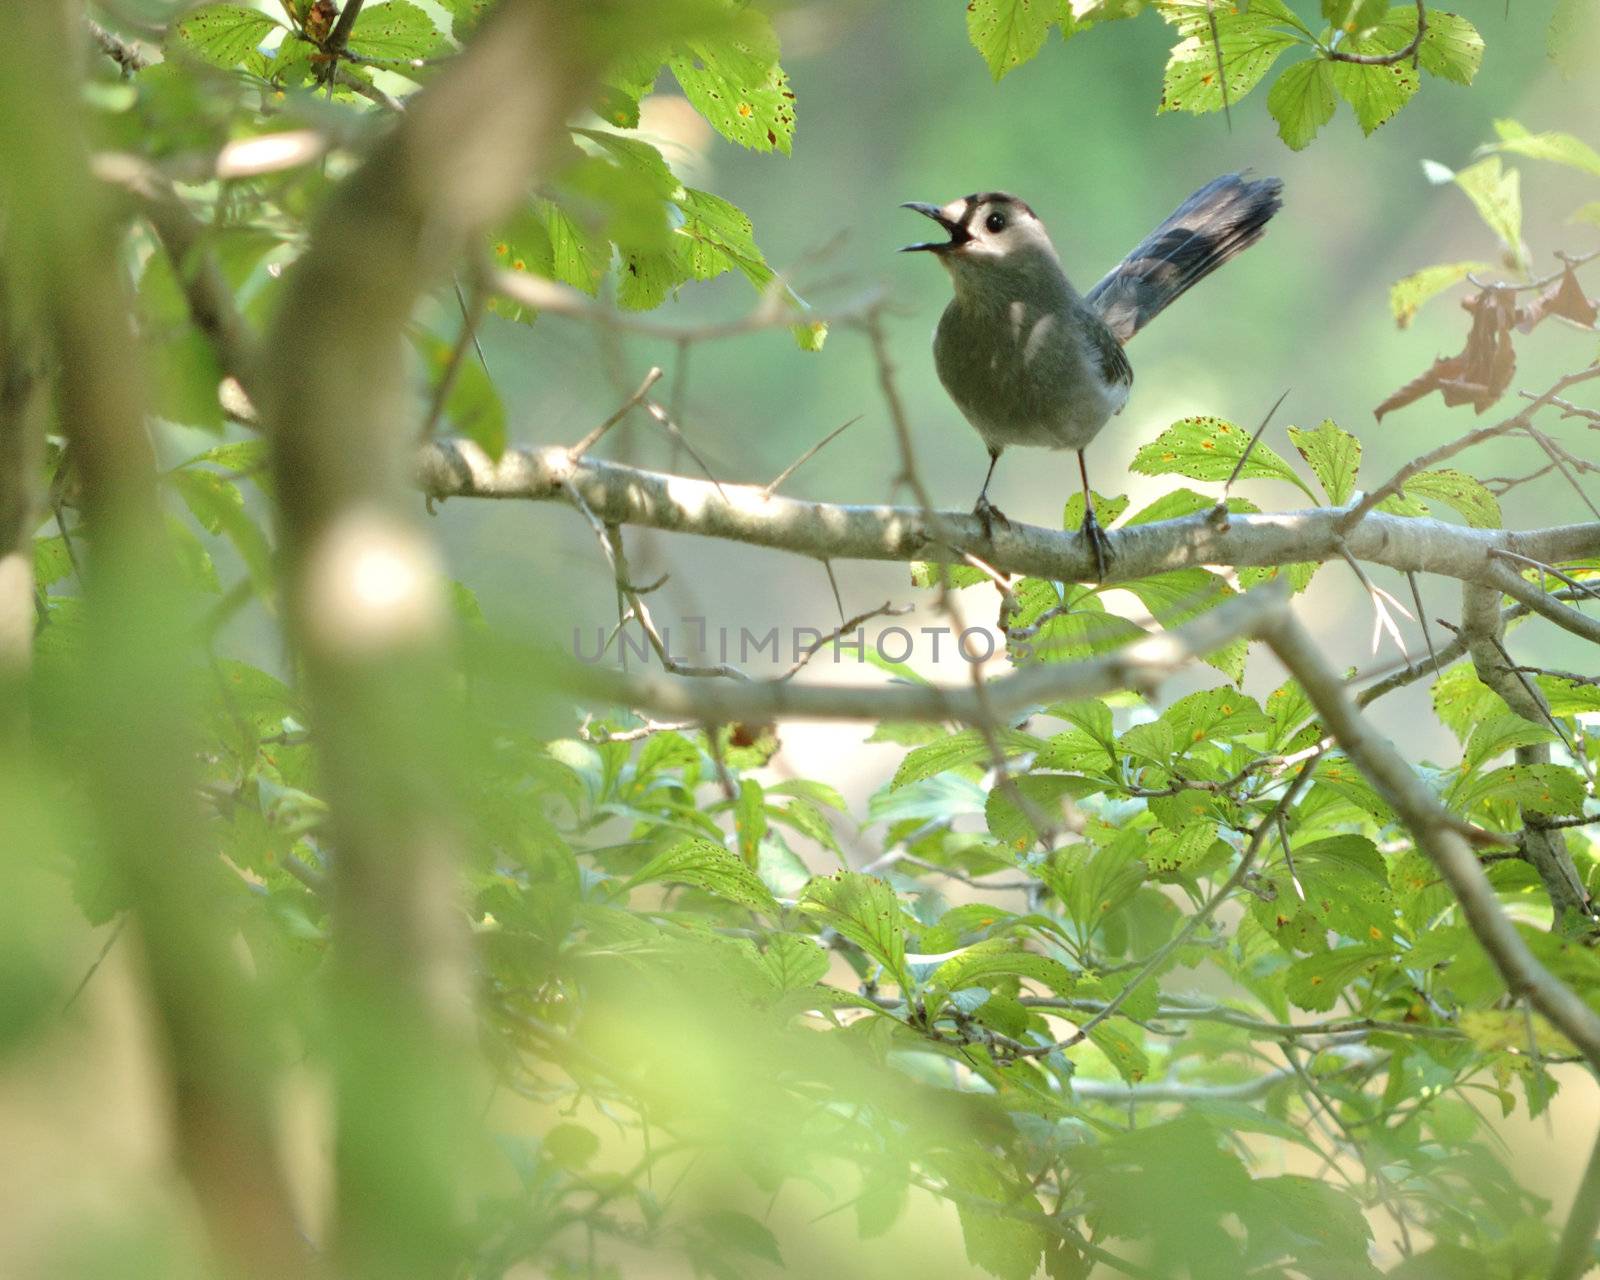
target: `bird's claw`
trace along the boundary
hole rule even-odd
[[[1007,517],[984,496],[980,496],[973,510],[973,514],[981,523],[986,539],[992,540],[995,525],[1008,529],[1012,526]]]
[[[1107,577],[1109,562],[1112,557],[1112,549],[1109,537],[1090,506],[1087,511],[1081,527],[1081,533],[1088,543],[1094,558],[1097,583],[1103,583]]]

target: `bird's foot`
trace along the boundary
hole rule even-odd
[[[1091,505],[1086,512],[1081,528],[1081,534],[1087,541],[1094,559],[1097,583],[1103,583],[1108,575],[1108,566],[1113,554],[1109,536],[1098,520]]]
[[[994,527],[998,526],[1008,529],[1012,526],[1008,518],[984,496],[980,496],[973,510],[973,515],[981,522],[986,540],[992,540]]]

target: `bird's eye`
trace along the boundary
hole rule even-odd
[[[1007,225],[1007,217],[1002,213],[997,211],[992,213],[986,218],[985,225],[988,231],[992,233],[998,233],[1004,230]]]

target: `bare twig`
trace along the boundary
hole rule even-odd
[[[861,415],[857,415],[831,432],[820,441],[809,448],[779,473],[765,488],[764,492],[769,496],[775,493],[790,476],[846,430],[861,420]]]

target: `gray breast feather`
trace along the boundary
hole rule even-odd
[[[1018,445],[1064,449],[1082,449],[1126,400],[1132,374],[1120,345],[1093,313],[1081,316],[1059,307],[1044,308],[1016,298],[996,310],[976,308],[957,299],[947,307],[934,336],[934,355],[940,379],[963,414],[991,447]]]

